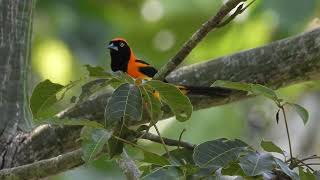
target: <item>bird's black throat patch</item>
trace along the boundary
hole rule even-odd
[[[111,67],[112,71],[116,72],[117,71],[121,71],[125,72],[127,71],[127,67],[130,59],[130,55],[131,53],[130,48],[121,48],[123,49],[119,49],[119,51],[114,50],[110,50],[111,62]]]

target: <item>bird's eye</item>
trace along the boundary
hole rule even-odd
[[[124,43],[120,43],[120,47],[124,47],[125,44]]]

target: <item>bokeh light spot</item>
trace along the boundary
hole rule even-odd
[[[173,47],[175,43],[175,36],[171,31],[167,30],[162,30],[156,34],[153,40],[154,47],[158,50],[161,51],[166,51]]]
[[[35,47],[33,54],[33,66],[37,72],[38,72],[42,79],[49,79],[54,82],[63,84],[67,83],[71,80],[72,70],[72,56],[70,52],[64,43],[60,41],[56,40],[48,40],[41,43],[41,46]]]
[[[164,11],[162,3],[158,0],[146,0],[143,5],[141,9],[141,14],[145,20],[150,22],[154,22],[158,21],[163,17]]]

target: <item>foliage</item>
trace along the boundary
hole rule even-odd
[[[177,86],[171,84],[153,80],[149,81],[132,78],[123,73],[109,73],[98,67],[93,67],[86,65],[88,72],[87,82],[80,87],[82,91],[78,96],[76,103],[81,103],[90,96],[107,87],[114,90],[105,108],[105,120],[103,124],[89,120],[59,119],[49,110],[52,106],[60,102],[64,97],[65,92],[77,84],[81,84],[79,80],[64,86],[46,80],[38,84],[34,90],[30,100],[31,107],[34,117],[38,123],[49,123],[57,125],[69,125],[84,126],[81,135],[83,155],[84,160],[89,163],[102,154],[107,154],[111,159],[115,159],[125,149],[129,149],[123,144],[128,144],[132,148],[142,152],[142,157],[134,159],[141,165],[142,179],[174,179],[181,178],[192,179],[213,178],[220,175],[241,176],[247,179],[254,178],[260,179],[264,177],[270,177],[281,174],[292,179],[310,179],[315,178],[317,173],[308,167],[306,161],[314,157],[299,160],[291,155],[289,160],[276,158],[272,153],[278,153],[285,156],[284,150],[279,147],[272,142],[263,140],[260,147],[265,151],[257,151],[242,140],[221,138],[201,143],[193,148],[180,148],[180,139],[176,145],[177,147],[162,155],[152,152],[139,146],[138,141],[148,130],[142,126],[136,129],[129,129],[130,125],[142,120],[142,116],[153,124],[156,124],[158,120],[162,118],[164,108],[170,109],[178,121],[187,121],[192,113],[192,106],[189,99],[181,92]],[[301,106],[293,103],[285,102],[271,89],[259,84],[252,84],[222,81],[216,81],[214,86],[246,91],[251,95],[260,95],[272,100],[279,108],[276,119],[279,120],[279,111],[283,111],[285,123],[286,121],[284,106],[291,106],[300,116],[305,124],[308,119],[308,112]]]

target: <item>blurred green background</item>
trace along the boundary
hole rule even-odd
[[[201,24],[214,14],[224,1],[218,0],[143,0],[136,1],[128,0],[117,1],[113,0],[67,0],[61,1],[53,0],[37,1],[34,27],[32,57],[33,76],[32,85],[47,77],[54,82],[65,84],[86,74],[83,64],[99,65],[109,70],[110,59],[109,54],[105,46],[114,37],[122,37],[126,38],[138,57],[147,61],[159,68],[173,55]],[[208,35],[193,51],[184,63],[185,65],[199,62],[259,46],[306,31],[312,22],[316,22],[315,18],[320,17],[320,0],[315,0],[257,0],[252,7],[236,18],[231,24]],[[192,119],[185,123],[181,123],[171,120],[160,123],[163,136],[177,138],[182,130],[186,129],[183,139],[194,143],[198,143],[220,137],[239,138],[254,146],[258,145],[261,139],[273,140],[280,146],[287,149],[287,144],[282,122],[277,126],[275,120],[276,106],[264,98],[255,98],[236,103],[194,112]],[[320,97],[318,82],[309,82],[279,90],[280,96],[287,100],[303,104],[310,112],[310,122],[305,127],[293,111],[289,113],[290,127],[293,132],[294,154],[320,153],[319,135],[314,127],[320,127],[317,117],[319,117]],[[79,168],[51,178],[56,180],[73,179],[83,180],[90,179],[125,179],[114,163],[104,157],[87,166]],[[161,146],[144,142],[144,145],[157,151],[162,150]]]

